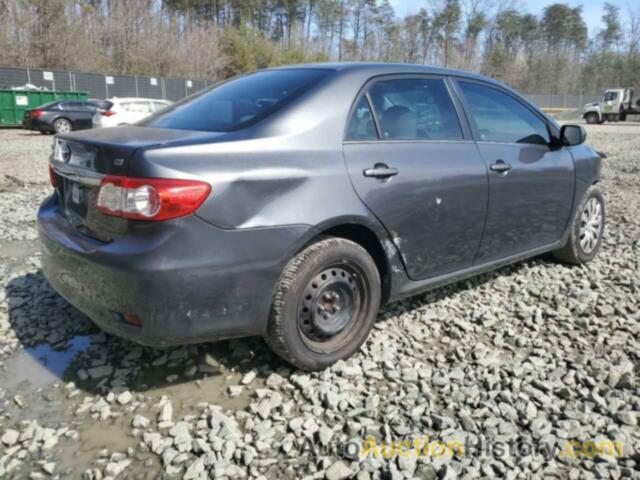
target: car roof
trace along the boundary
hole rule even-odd
[[[170,100],[162,99],[145,98],[139,97],[113,97],[109,99],[108,100],[108,101],[113,102],[125,102],[146,101],[150,101],[168,103],[172,103]]]
[[[495,79],[466,71],[441,67],[430,65],[375,62],[322,62],[320,63],[314,63],[287,65],[269,68],[268,70],[291,69],[303,69],[307,68],[333,70],[340,73],[355,72],[362,72],[370,75],[371,77],[379,75],[408,74],[422,74],[445,75],[454,76],[487,82],[512,90],[512,88]]]

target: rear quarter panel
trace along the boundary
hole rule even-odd
[[[333,219],[347,215],[356,217],[361,216],[367,221],[371,219],[370,213],[355,194],[348,176],[342,153],[343,133],[352,102],[368,76],[361,75],[342,75],[297,99],[282,110],[247,130],[223,136],[221,140],[194,145],[172,146],[140,150],[131,165],[131,175],[202,179],[212,184],[212,193],[197,212],[204,220],[223,228],[253,228],[295,224],[322,225]]]

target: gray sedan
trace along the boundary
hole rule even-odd
[[[560,126],[518,94],[499,82],[469,73],[422,66],[381,64],[318,64],[264,70],[224,82],[180,102],[134,126],[57,135],[50,164],[53,193],[37,214],[44,275],[58,292],[107,331],[147,345],[169,345],[261,334],[277,354],[303,369],[321,369],[356,352],[367,337],[383,304],[548,251],[572,265],[590,261],[600,249],[605,221],[604,199],[597,186],[600,176],[600,155],[584,144],[585,132],[580,126]]]

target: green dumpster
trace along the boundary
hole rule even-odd
[[[86,100],[89,95],[85,92],[42,91],[14,90],[0,90],[0,126],[18,126],[22,124],[25,110],[32,109],[49,102],[56,100]]]

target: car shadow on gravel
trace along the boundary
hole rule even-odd
[[[217,383],[224,391],[227,383],[236,385],[247,372],[254,372],[258,384],[272,372],[287,370],[287,365],[269,350],[261,338],[249,338],[178,347],[158,348],[145,347],[103,332],[84,315],[59,296],[50,286],[40,271],[13,278],[6,287],[9,309],[9,319],[11,327],[23,349],[19,353],[6,361],[6,370],[2,375],[4,382],[10,386],[30,382],[33,388],[44,387],[43,383],[59,380],[75,383],[78,388],[94,395],[120,391],[143,392],[175,388],[188,383],[202,385],[204,381]]]
[[[11,386],[29,380],[37,387],[42,386],[39,378],[75,383],[77,387],[91,394],[104,394],[111,391],[145,392],[213,380],[225,391],[227,384],[236,384],[249,372],[255,372],[258,384],[274,371],[286,374],[291,367],[272,353],[261,338],[247,338],[178,347],[160,348],[145,347],[101,331],[83,314],[69,304],[52,289],[39,271],[14,278],[6,286],[11,326],[22,347],[14,363],[8,362],[5,381]],[[444,298],[477,288],[496,277],[512,275],[529,263],[539,261],[554,263],[549,257],[539,257],[534,260],[505,267],[499,270],[470,278],[388,306],[381,310],[377,321],[383,322],[394,316],[403,315],[417,308],[423,308]]]

